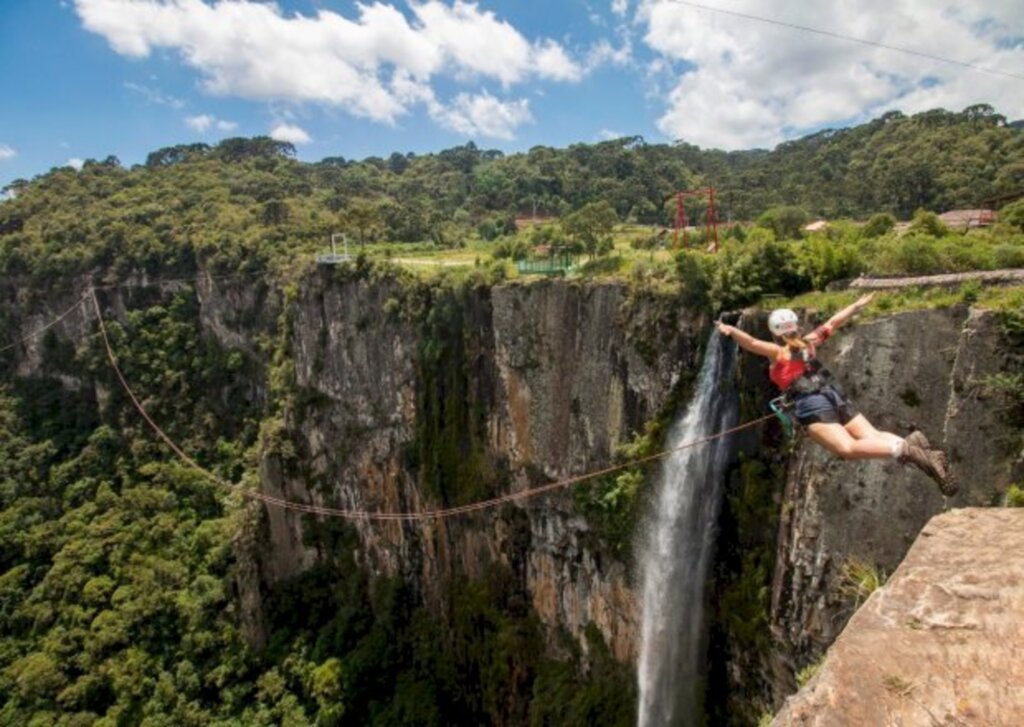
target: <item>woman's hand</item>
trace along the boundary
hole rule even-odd
[[[717,328],[720,335],[731,338],[736,329],[732,326],[728,325],[721,321],[716,321]]]
[[[840,311],[833,316],[827,321],[826,325],[830,328],[834,329],[846,322],[851,317],[870,304],[874,297],[873,291],[861,297],[856,301]]]
[[[861,297],[856,301],[854,305],[858,311],[868,306],[876,293],[872,292]]]

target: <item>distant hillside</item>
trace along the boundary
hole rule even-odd
[[[809,212],[827,217],[862,216],[884,210],[906,219],[919,207],[939,211],[978,204],[988,198],[1024,188],[1024,135],[986,105],[976,105],[958,114],[936,109],[909,117],[894,111],[868,123],[846,129],[826,130],[799,140],[781,144],[770,152],[742,152],[730,154],[695,150],[684,161],[723,191],[721,196],[737,217],[749,218],[774,205],[787,204],[801,205]]]
[[[725,153],[684,144],[648,144],[639,136],[560,149],[539,146],[512,156],[470,144],[427,155],[399,154],[355,161],[333,156],[316,163],[296,162],[292,145],[263,138],[226,140],[213,147],[201,143],[169,147],[150,153],[146,163],[126,170],[115,157],[88,162],[79,173],[66,167],[8,187],[17,197],[0,204],[0,270],[10,273],[36,268],[34,261],[60,262],[63,271],[117,261],[152,268],[187,264],[198,255],[217,255],[237,262],[259,251],[278,254],[324,240],[329,231],[341,228],[363,240],[458,242],[482,225],[497,234],[510,230],[515,214],[560,215],[596,200],[608,200],[623,220],[669,225],[674,217],[674,191],[711,184],[718,189],[719,217],[748,220],[779,204],[798,205],[815,215],[863,217],[882,210],[906,218],[919,207],[941,210],[971,204],[1024,187],[1024,135],[988,106],[978,105],[957,113],[935,110],[908,117],[895,111],[855,128],[825,131],[766,150]],[[698,202],[688,209],[692,220],[703,212]]]

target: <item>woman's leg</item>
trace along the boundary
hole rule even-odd
[[[807,427],[808,433],[813,440],[835,455],[844,459],[861,459],[890,458],[899,453],[895,443],[881,437],[869,437],[861,439],[857,439],[842,425],[838,423],[830,423],[814,422]]]
[[[901,445],[903,438],[891,433],[878,430],[861,414],[858,414],[845,425],[845,429],[854,439],[861,440],[870,438],[883,439],[889,443],[890,447],[894,445]]]

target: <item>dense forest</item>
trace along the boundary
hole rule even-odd
[[[513,231],[516,214],[560,217],[593,203],[608,203],[619,221],[671,225],[675,214],[675,191],[709,185],[716,187],[719,219],[752,220],[773,207],[794,206],[812,216],[865,218],[879,212],[907,220],[918,209],[937,211],[987,203],[996,206],[1024,190],[1024,134],[987,106],[973,106],[959,113],[935,110],[908,117],[896,112],[853,128],[823,131],[767,151],[721,152],[683,144],[647,144],[639,136],[560,149],[538,146],[523,154],[505,155],[469,144],[428,155],[399,154],[356,161],[334,156],[312,164],[296,162],[292,145],[265,138],[226,140],[213,147],[198,143],[153,151],[144,164],[125,170],[116,158],[87,162],[81,172],[61,167],[30,181],[18,180],[6,187],[11,198],[0,207],[0,231],[4,231],[0,268],[11,275],[45,268],[73,275],[97,269],[116,275],[131,268],[158,271],[193,268],[197,259],[233,270],[322,244],[331,231],[345,230],[357,241],[427,242],[454,247],[477,235],[490,239]],[[694,198],[688,211],[691,220],[701,219],[704,202]]]
[[[242,639],[231,578],[235,557],[231,540],[246,529],[247,512],[236,497],[173,461],[140,422],[105,361],[101,338],[92,328],[76,343],[47,332],[38,348],[40,359],[26,376],[24,343],[0,350],[0,721],[12,725],[507,724],[631,724],[636,693],[629,667],[616,663],[597,633],[589,634],[587,654],[568,638],[549,659],[540,622],[500,567],[481,582],[454,582],[447,613],[431,613],[401,580],[371,579],[352,561],[354,534],[343,526],[322,533],[337,555],[269,595],[269,645],[257,654]],[[855,128],[824,132],[768,150],[728,153],[630,138],[508,155],[467,145],[428,155],[299,163],[291,145],[260,137],[164,148],[129,170],[113,157],[11,183],[0,209],[0,318],[7,340],[28,329],[27,312],[53,307],[74,286],[190,276],[199,267],[214,273],[282,276],[340,228],[358,242],[459,247],[471,239],[499,248],[521,214],[559,217],[586,233],[581,211],[613,208],[608,220],[671,224],[675,190],[714,184],[721,217],[759,222],[732,235],[718,257],[681,253],[670,266],[686,306],[726,308],[750,303],[766,293],[798,294],[871,268],[918,271],[1024,265],[1024,207],[1007,208],[999,232],[952,236],[927,212],[997,200],[1024,188],[1024,133],[985,105],[959,112],[893,113]],[[192,282],[176,289],[125,291],[120,309],[111,312],[111,335],[127,377],[146,391],[146,405],[177,441],[223,479],[252,484],[259,453],[288,398],[288,347],[271,337],[261,342],[263,362],[202,337]],[[869,218],[870,224],[798,241],[806,215]],[[596,530],[628,542],[629,512],[594,513]],[[244,389],[254,366],[270,366],[272,390],[263,400]],[[889,237],[894,219],[917,214],[908,238]],[[453,306],[469,281],[428,293]],[[348,275],[377,274],[364,259]],[[101,289],[100,305],[116,307]]]

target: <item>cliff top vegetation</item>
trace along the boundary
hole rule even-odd
[[[100,271],[111,280],[139,271],[163,275],[203,268],[229,272],[269,268],[323,251],[332,232],[344,232],[355,248],[376,257],[466,263],[526,255],[533,247],[567,245],[590,257],[613,252],[626,259],[667,260],[660,231],[675,221],[675,191],[709,185],[716,187],[719,220],[748,222],[722,232],[742,241],[755,221],[778,240],[800,236],[799,223],[813,217],[864,219],[879,213],[907,220],[919,209],[941,211],[1007,199],[1024,189],[1024,135],[990,107],[979,104],[958,113],[936,110],[910,116],[893,112],[854,128],[823,131],[768,151],[722,152],[681,144],[649,144],[637,136],[561,149],[538,146],[523,154],[505,155],[470,144],[427,155],[398,154],[355,161],[333,156],[312,164],[297,162],[292,145],[266,138],[228,139],[215,146],[191,143],[153,151],[144,164],[126,170],[114,157],[86,162],[81,171],[59,167],[30,181],[18,180],[7,188],[9,199],[0,204],[0,269],[7,275],[38,274],[42,279]],[[696,198],[687,203],[688,219],[703,220],[705,203]],[[863,230],[872,238],[885,231],[887,218],[876,218]],[[518,232],[525,218],[549,222]],[[943,266],[930,258],[902,266]],[[619,270],[620,264],[591,265],[592,270]],[[924,226],[915,232],[934,237],[937,229]],[[851,237],[832,226],[827,237]],[[691,240],[702,247],[699,232]]]

